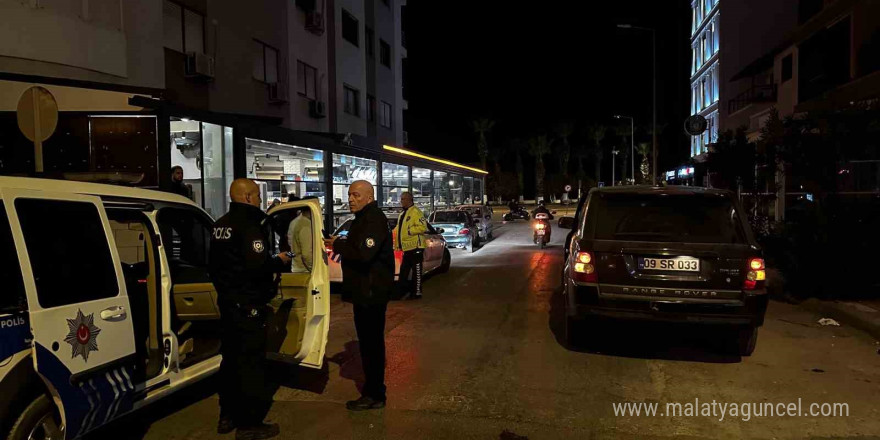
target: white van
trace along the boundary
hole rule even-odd
[[[0,394],[0,439],[76,438],[218,371],[220,363],[219,316],[216,291],[210,281],[207,260],[213,219],[191,201],[174,194],[108,185],[0,176]],[[269,327],[269,358],[313,368],[322,367],[329,327],[329,287],[327,257],[316,244],[312,274],[282,273]],[[270,245],[276,253],[287,229],[273,225],[296,209],[309,209],[316,225],[324,224],[317,199],[281,204],[269,212],[274,238]],[[313,228],[313,242],[321,244],[321,229]]]

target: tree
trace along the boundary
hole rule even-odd
[[[495,125],[495,121],[485,118],[472,120],[472,128],[478,136],[477,151],[478,155],[480,158],[483,169],[486,169],[487,162],[487,158],[489,154],[489,149],[486,137],[486,133],[490,132]]]
[[[637,153],[642,157],[641,163],[639,169],[641,176],[641,183],[647,183],[651,181],[651,172],[650,165],[649,156],[652,152],[652,144],[648,142],[640,142],[636,148]]]
[[[545,168],[543,160],[543,156],[550,152],[550,143],[546,135],[542,135],[531,138],[528,143],[529,147],[529,154],[535,158],[536,182],[536,200],[540,199],[544,197],[544,190]]]
[[[620,180],[625,182],[628,170],[630,169],[628,161],[628,157],[630,156],[630,144],[627,140],[631,135],[631,126],[617,125],[614,129],[615,134],[621,138],[621,142],[617,149],[619,150],[618,158],[623,171],[620,175]],[[634,178],[636,176],[630,176]]]
[[[526,142],[521,139],[514,139],[510,142],[510,146],[509,150],[513,152],[515,156],[515,168],[517,187],[517,192],[521,198],[524,191],[524,167],[522,159],[522,155],[526,152],[528,147]]]
[[[593,124],[588,127],[588,134],[593,143],[592,150],[592,154],[595,160],[595,178],[597,182],[601,180],[601,165],[604,155],[602,147],[602,141],[604,140],[607,130],[606,126],[599,124]]]
[[[554,130],[557,137],[556,148],[557,157],[559,158],[560,172],[565,180],[568,178],[569,172],[569,164],[571,156],[571,148],[569,140],[574,131],[574,125],[569,122],[564,122],[557,125]]]

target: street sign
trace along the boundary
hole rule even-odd
[[[50,92],[42,87],[34,86],[24,91],[19,100],[17,107],[17,120],[19,128],[25,137],[34,143],[35,165],[35,171],[39,173],[43,172],[42,142],[48,139],[54,132],[57,126],[58,118],[58,108],[56,100]]]
[[[564,188],[566,192],[570,192],[572,188],[571,185],[565,185],[565,187]]]
[[[605,187],[605,182],[598,182],[598,187]]]
[[[698,136],[702,134],[708,128],[708,123],[704,116],[698,115],[692,115],[686,119],[684,128],[686,133],[692,136]]]

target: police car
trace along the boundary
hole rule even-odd
[[[0,176],[0,363],[0,439],[76,438],[218,371],[221,360],[217,295],[206,270],[212,218],[192,202],[175,194],[107,185]],[[269,358],[308,367],[322,368],[329,326],[329,286],[327,258],[316,245],[312,274],[282,273],[269,321]],[[309,209],[317,224],[322,224],[320,205],[316,199],[283,204],[270,211],[270,216],[284,215],[291,209]],[[321,231],[316,227],[313,234],[314,243],[321,243]],[[275,248],[282,231],[269,246]]]

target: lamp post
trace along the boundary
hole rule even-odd
[[[612,186],[616,186],[615,170],[616,168],[616,156],[618,155],[619,151],[615,149],[613,150],[612,151]]]
[[[631,169],[631,174],[633,181],[633,185],[635,182],[635,169],[634,165],[635,161],[634,148],[634,118],[632,117],[620,115],[615,115],[615,119],[629,119],[631,122],[631,164],[632,162]]]
[[[656,79],[657,75],[656,60],[656,32],[654,28],[634,26],[629,24],[621,24],[616,27],[623,29],[633,29],[647,31],[651,31],[652,43],[652,58],[653,62],[652,73],[652,109],[652,181],[654,185],[658,185],[657,176],[657,100],[657,83]]]

